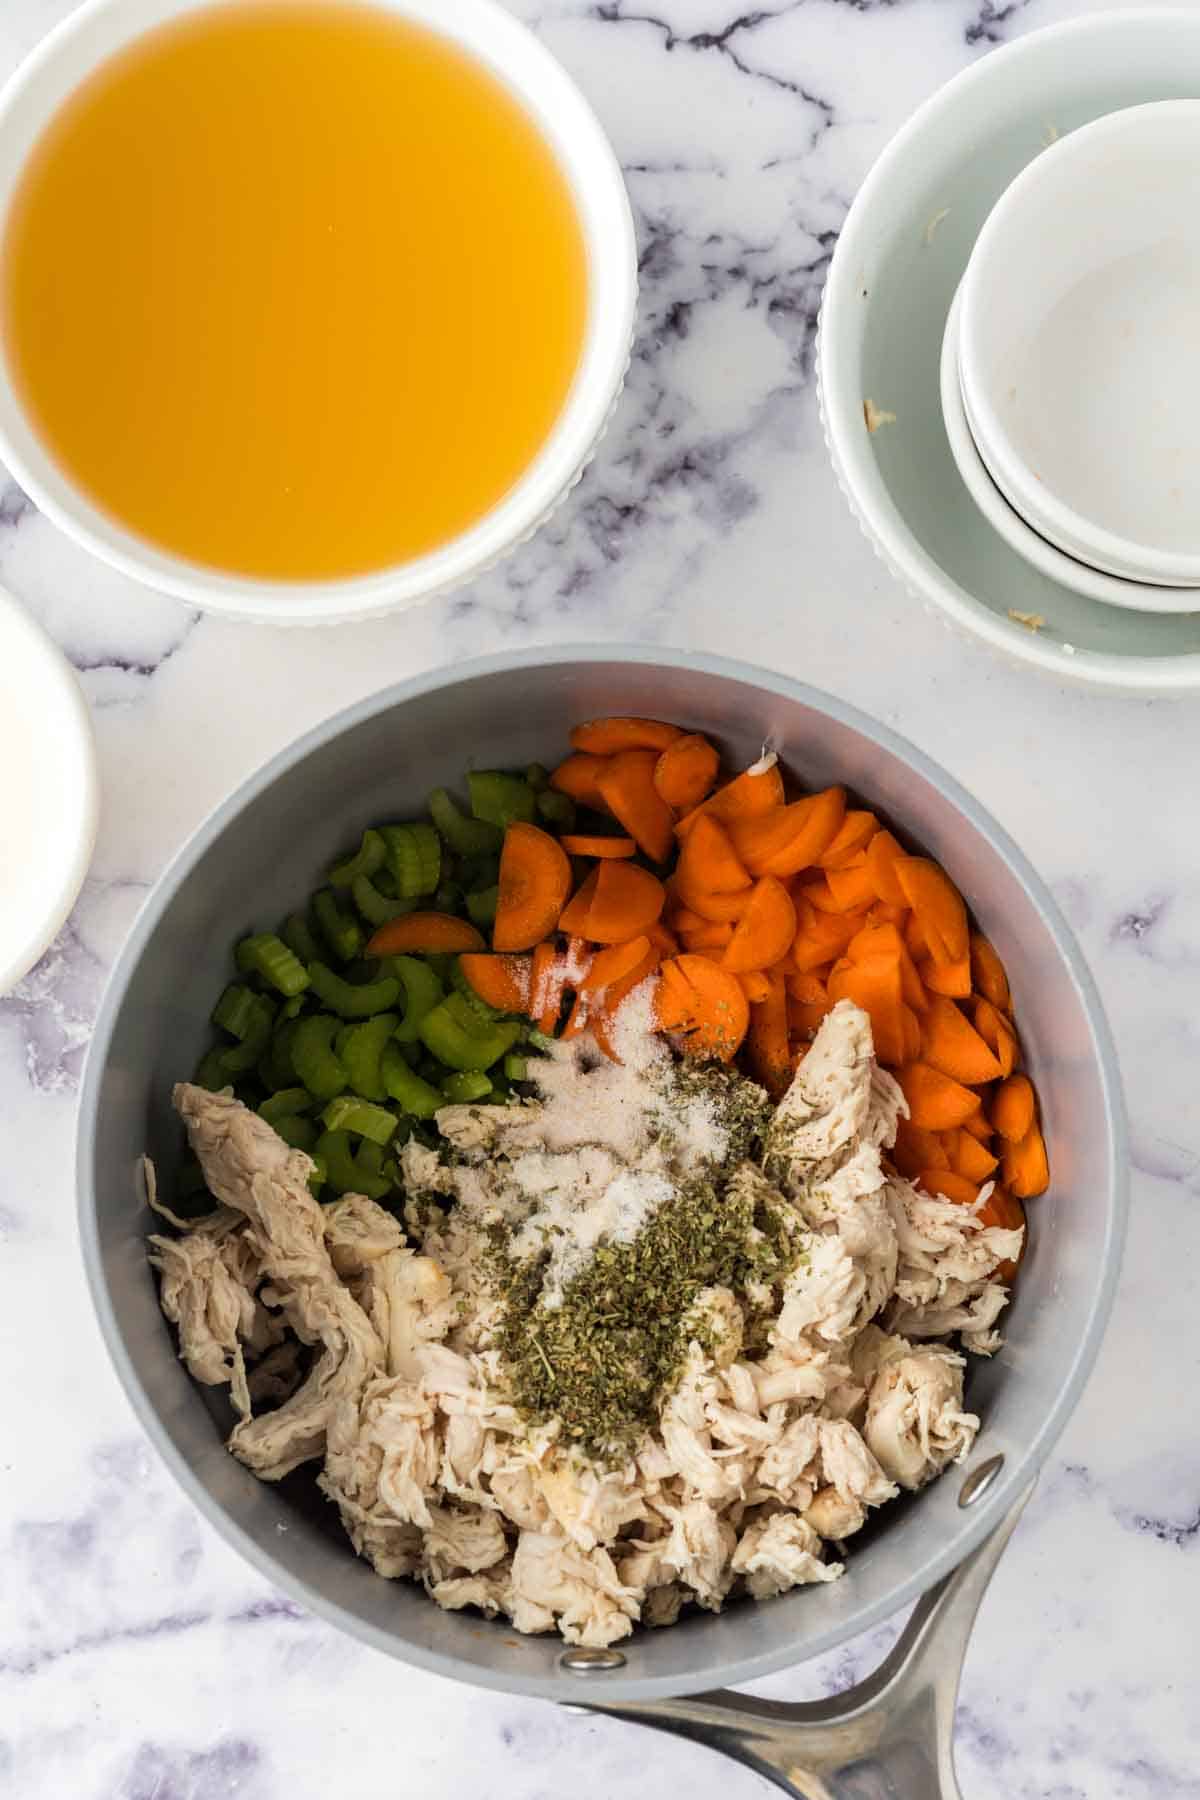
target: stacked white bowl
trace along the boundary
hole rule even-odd
[[[1025,168],[1002,195],[978,236],[946,325],[940,391],[951,450],[968,489],[997,531],[1032,565],[1080,593],[1116,605],[1160,612],[1196,612],[1200,601],[1200,100],[1169,100],[1113,112],[1057,141]]]

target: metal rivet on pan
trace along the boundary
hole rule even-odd
[[[1004,1453],[999,1453],[982,1463],[967,1476],[960,1491],[958,1502],[959,1506],[965,1508],[970,1506],[980,1499],[989,1489],[1000,1472],[1005,1460]]]
[[[626,1658],[622,1653],[612,1648],[573,1647],[563,1652],[560,1658],[560,1667],[574,1674],[587,1675],[598,1672],[616,1669],[625,1666]]]

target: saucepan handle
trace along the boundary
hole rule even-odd
[[[821,1702],[790,1704],[757,1699],[727,1689],[655,1702],[606,1705],[583,1699],[580,1709],[605,1713],[689,1738],[743,1763],[798,1800],[962,1800],[953,1765],[954,1708],[966,1649],[982,1596],[1032,1491],[1032,1483],[992,1535],[952,1573],[920,1599],[893,1651],[870,1677],[851,1689]]]

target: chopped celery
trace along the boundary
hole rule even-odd
[[[426,960],[407,955],[396,955],[387,959],[387,967],[403,986],[404,996],[403,1020],[395,1031],[396,1041],[402,1044],[418,1042],[420,1023],[426,1015],[443,998],[443,984]]]
[[[351,887],[355,880],[360,877],[369,879],[381,868],[387,858],[387,847],[379,831],[369,828],[364,831],[358,851],[351,856],[333,865],[328,872],[328,882],[335,888]]]
[[[429,795],[428,806],[433,822],[441,836],[454,851],[462,856],[475,856],[499,851],[503,834],[497,825],[463,815],[446,788],[437,788]]]
[[[504,1075],[512,1082],[521,1082],[528,1079],[528,1059],[518,1054],[510,1054],[505,1056],[502,1067]]]
[[[464,998],[478,1018],[487,1024],[505,1017],[505,1012],[492,1006],[475,991],[468,978],[463,972],[460,958],[456,958],[451,973],[451,985],[455,992]]]
[[[318,1134],[315,1123],[309,1118],[294,1114],[286,1114],[271,1120],[272,1126],[276,1133],[289,1147],[311,1153],[316,1143]]]
[[[258,1106],[258,1113],[267,1123],[274,1124],[276,1119],[309,1112],[315,1103],[313,1096],[304,1087],[292,1087],[277,1090]]]
[[[275,1015],[274,1004],[262,994],[251,994],[245,989],[233,987],[226,990],[213,1014],[213,1021],[241,1039],[240,1044],[220,1051],[221,1065],[228,1075],[243,1073],[253,1068],[267,1047]],[[246,1008],[239,996],[249,994],[250,1006]]]
[[[279,1015],[280,1019],[284,1021],[292,1020],[299,1017],[304,1010],[305,998],[303,994],[298,994],[286,1000],[280,1008]]]
[[[488,1024],[479,1019],[461,995],[453,994],[426,1015],[421,1024],[420,1035],[428,1050],[448,1068],[461,1071],[484,1071],[512,1049],[522,1033],[522,1026],[517,1022],[500,1021]]]
[[[302,963],[306,965],[320,956],[320,950],[307,920],[301,914],[291,914],[280,929],[280,937]]]
[[[327,1180],[327,1167],[324,1157],[315,1150],[310,1153],[313,1167],[308,1179],[308,1187],[314,1197],[319,1197],[321,1191]]]
[[[253,991],[239,984],[230,984],[223,992],[213,1010],[212,1022],[239,1039],[245,1039],[258,1017],[257,998]]]
[[[499,891],[498,884],[486,888],[467,894],[465,902],[467,914],[473,924],[482,929],[494,924],[498,907]]]
[[[309,971],[314,991],[325,1005],[344,1018],[367,1018],[391,1008],[399,997],[400,983],[389,974],[371,983],[356,986],[336,974],[320,961],[312,963]]]
[[[323,888],[315,894],[312,901],[312,910],[317,924],[329,947],[341,962],[350,962],[360,954],[364,939],[362,929],[358,922],[342,909],[332,891]]]
[[[450,914],[460,914],[464,898],[462,889],[456,882],[443,880],[433,898],[434,910]]]
[[[223,1065],[223,1052],[217,1047],[208,1051],[197,1066],[193,1078],[194,1084],[211,1092],[218,1092],[230,1085],[230,1078]]]
[[[479,1072],[457,1072],[446,1077],[441,1084],[443,1093],[449,1102],[462,1104],[480,1101],[492,1093],[492,1083],[486,1074]]]
[[[358,876],[352,881],[351,890],[354,903],[365,920],[374,927],[380,926],[392,919],[415,909],[418,903],[417,899],[398,899],[386,897],[380,890],[376,882],[365,876]]]
[[[531,1046],[540,1051],[545,1052],[555,1049],[556,1041],[554,1037],[543,1032],[536,1028],[530,1028],[526,1034],[526,1039]]]
[[[381,1200],[390,1190],[391,1183],[380,1173],[374,1173],[355,1156],[349,1133],[344,1130],[325,1130],[317,1142],[313,1157],[323,1169],[329,1186],[339,1193],[359,1192],[374,1200]]]
[[[417,823],[397,826],[383,826],[379,830],[387,848],[388,864],[394,879],[398,898],[406,899],[429,895],[436,891],[441,877],[441,844],[436,830],[430,824]]]
[[[542,764],[536,762],[529,764],[524,772],[524,779],[528,786],[536,793],[543,791],[548,787],[550,778],[549,772]]]
[[[514,821],[532,822],[536,812],[536,798],[533,790],[523,778],[498,771],[471,771],[466,777],[474,819],[485,821],[503,830]]]
[[[300,995],[309,985],[308,971],[288,946],[278,937],[270,933],[258,933],[243,940],[236,946],[235,959],[240,971],[259,975],[287,999]]]
[[[381,1102],[387,1097],[380,1073],[380,1063],[383,1050],[400,1020],[395,1012],[383,1012],[363,1022],[346,1025],[338,1034],[335,1050],[346,1072],[350,1089],[365,1100]]]
[[[283,1020],[275,1029],[257,1066],[258,1074],[264,1086],[272,1093],[292,1086],[297,1080],[291,1057],[291,1046],[296,1024],[295,1020]]]
[[[347,1084],[346,1071],[333,1050],[333,1039],[340,1027],[340,1020],[328,1014],[315,1014],[296,1022],[291,1045],[291,1056],[296,1076],[317,1100],[330,1100],[342,1092]]]
[[[343,1095],[332,1100],[320,1116],[327,1131],[347,1131],[384,1146],[390,1141],[397,1124],[396,1116],[386,1108],[355,1096]]]
[[[552,789],[548,789],[537,796],[537,810],[543,822],[560,831],[567,832],[573,830],[576,820],[576,806],[570,796]]]
[[[382,1081],[388,1095],[410,1116],[422,1119],[433,1117],[443,1103],[443,1097],[437,1088],[426,1082],[409,1065],[400,1046],[393,1042],[385,1047],[381,1061]]]

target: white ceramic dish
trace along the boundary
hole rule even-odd
[[[1039,535],[1009,503],[989,472],[972,435],[959,379],[959,328],[961,287],[948,315],[940,365],[940,385],[943,419],[954,463],[971,496],[991,525],[1026,562],[1058,583],[1105,604],[1151,611],[1196,610],[1200,605],[1200,590],[1166,588],[1119,578],[1066,555],[1056,545]]]
[[[99,805],[95,752],[89,714],[73,672],[58,650],[11,595],[0,588],[0,715],[7,773],[0,792],[0,992],[9,991],[36,962],[60,930],[83,884],[95,842]]]
[[[1184,587],[1200,583],[1200,212],[1196,204],[1200,143],[1200,101],[1176,99],[1117,111],[1063,138],[1025,168],[1003,195],[980,232],[963,281],[959,353],[963,398],[977,448],[998,486],[1034,529],[1070,555],[1117,576]]]
[[[539,527],[579,477],[611,415],[628,365],[637,295],[636,248],[629,206],[618,162],[591,109],[567,74],[537,39],[494,0],[375,0],[448,36],[482,60],[518,96],[550,142],[572,187],[586,241],[589,270],[589,318],[576,377],[555,428],[528,470],[492,511],[448,545],[397,567],[357,578],[330,582],[269,582],[213,571],[165,553],[110,520],[64,477],[26,419],[0,352],[0,456],[44,513],[91,552],[125,573],[188,603],[226,616],[278,624],[322,624],[365,617],[413,605],[479,574]],[[0,230],[28,152],[64,100],[97,65],[149,29],[205,4],[207,0],[88,0],[43,39],[0,94]]]
[[[886,564],[922,603],[1007,656],[1062,679],[1145,694],[1200,691],[1200,613],[1152,613],[1098,602],[1030,567],[982,514],[956,471],[940,410],[939,365],[946,318],[980,228],[1003,190],[1052,138],[1126,105],[1200,94],[1200,9],[1141,8],[1085,17],[1027,36],[985,57],[933,96],[885,149],[853,204],[833,259],[822,308],[817,359],[822,412],[830,453],[849,502]],[[897,418],[871,434],[863,421],[867,399]],[[1016,610],[1043,619],[1033,632],[1009,616]]]

